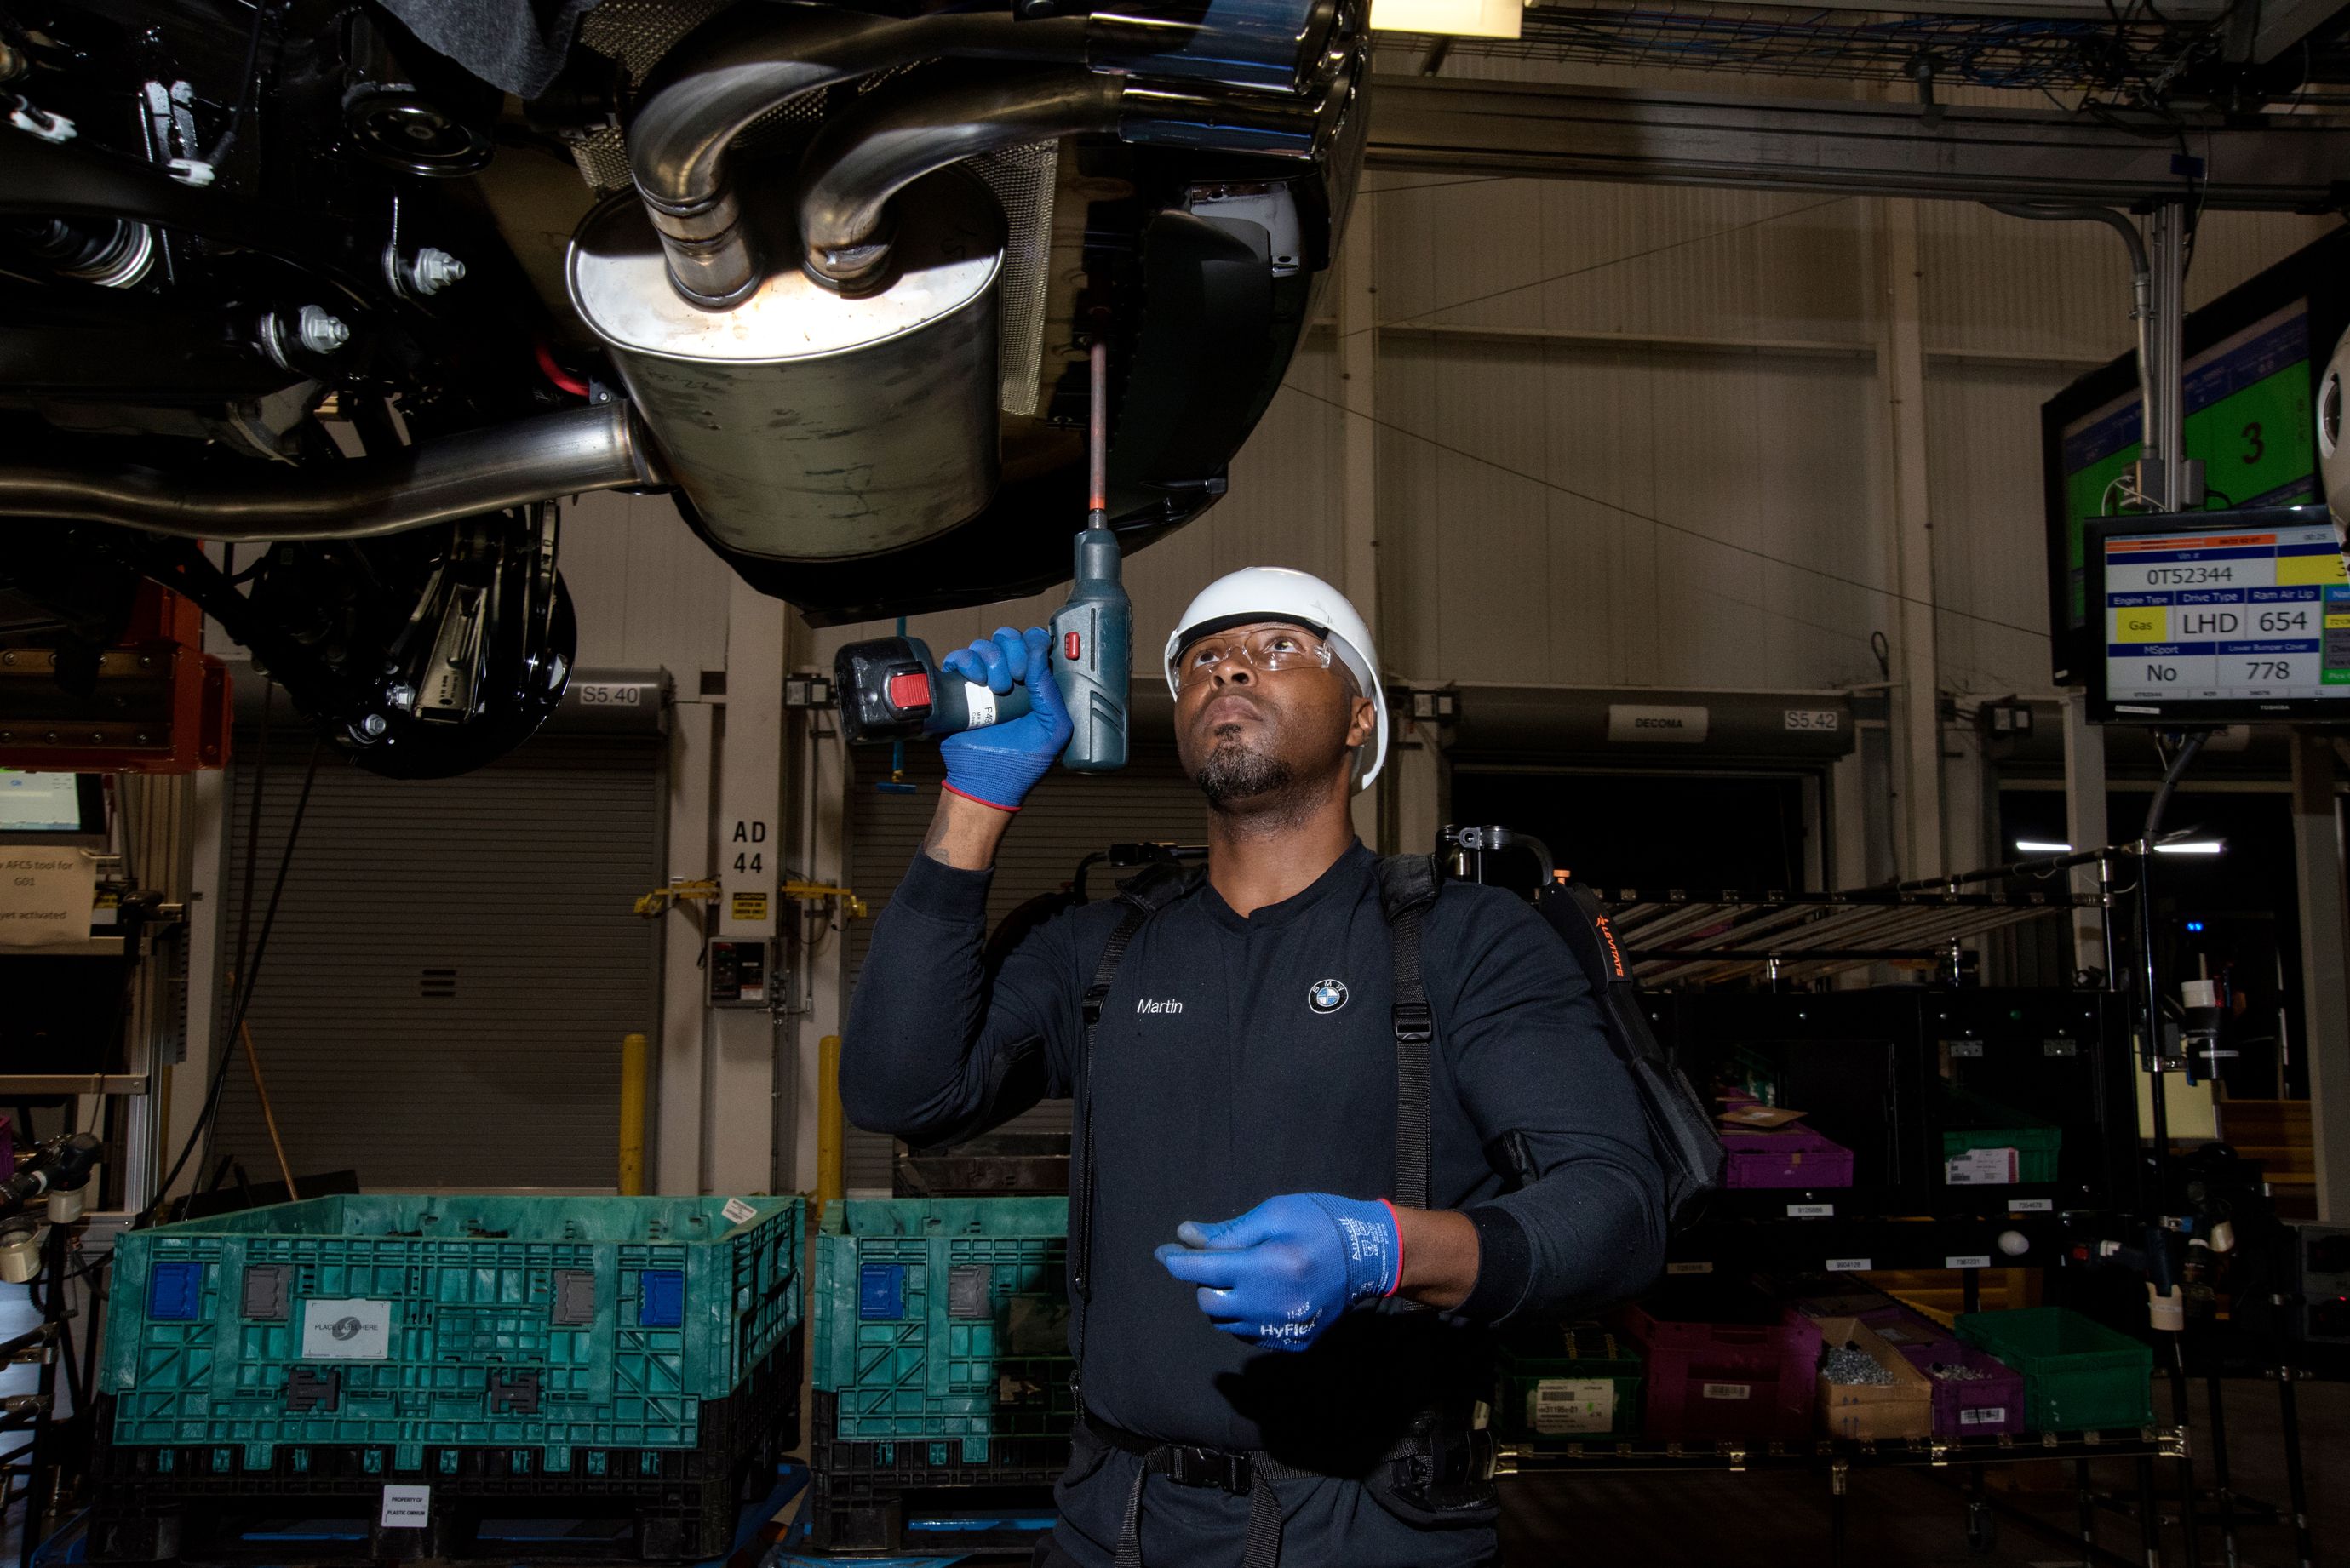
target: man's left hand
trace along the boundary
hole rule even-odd
[[[1361,1201],[1317,1192],[1274,1197],[1240,1217],[1212,1225],[1186,1220],[1176,1232],[1182,1245],[1162,1245],[1154,1254],[1175,1278],[1198,1285],[1198,1303],[1218,1329],[1268,1349],[1304,1350],[1348,1307],[1394,1293],[1400,1280],[1401,1245],[1395,1211],[1385,1200]]]

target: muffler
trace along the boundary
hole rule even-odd
[[[912,182],[896,206],[886,286],[851,296],[823,285],[799,265],[794,204],[780,199],[743,214],[763,254],[792,258],[734,306],[716,312],[689,302],[670,286],[664,245],[634,195],[623,192],[594,210],[575,236],[567,268],[570,299],[601,340],[710,536],[733,550],[776,558],[837,559],[896,548],[954,526],[983,508],[998,480],[998,363],[994,282],[1005,238],[1002,215],[983,185],[964,171],[945,169]]]

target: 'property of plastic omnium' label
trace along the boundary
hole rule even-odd
[[[304,1359],[383,1360],[390,1355],[390,1332],[393,1303],[377,1299],[314,1300],[305,1304],[300,1353]]]
[[[1546,1436],[1609,1432],[1615,1424],[1616,1385],[1613,1379],[1541,1379],[1529,1390],[1527,1401],[1527,1424],[1539,1434]]]

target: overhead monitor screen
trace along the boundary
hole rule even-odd
[[[2322,507],[2105,520],[2093,526],[2104,641],[2099,716],[2114,722],[2315,717],[2350,720],[2350,587],[2335,531]]]
[[[2287,505],[2319,499],[2311,401],[2311,325],[2305,306],[2297,302],[2272,313],[2187,359],[2184,379],[2185,455],[2203,462],[2211,507],[2235,509]],[[2141,405],[2134,390],[2070,421],[2061,431],[2061,458],[2068,559],[2066,588],[2070,625],[2083,624],[2089,603],[2084,537],[2086,522],[2116,512],[2124,478],[2142,450]]]

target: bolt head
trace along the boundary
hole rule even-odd
[[[466,275],[465,265],[453,255],[436,247],[427,246],[418,252],[410,270],[410,280],[414,292],[420,296],[429,296],[463,280]]]
[[[307,305],[301,307],[298,317],[297,336],[304,348],[316,354],[329,355],[340,348],[349,338],[349,330],[343,322],[317,305]]]
[[[382,715],[370,713],[365,716],[361,722],[361,729],[371,737],[380,737],[386,732],[389,724]]]

